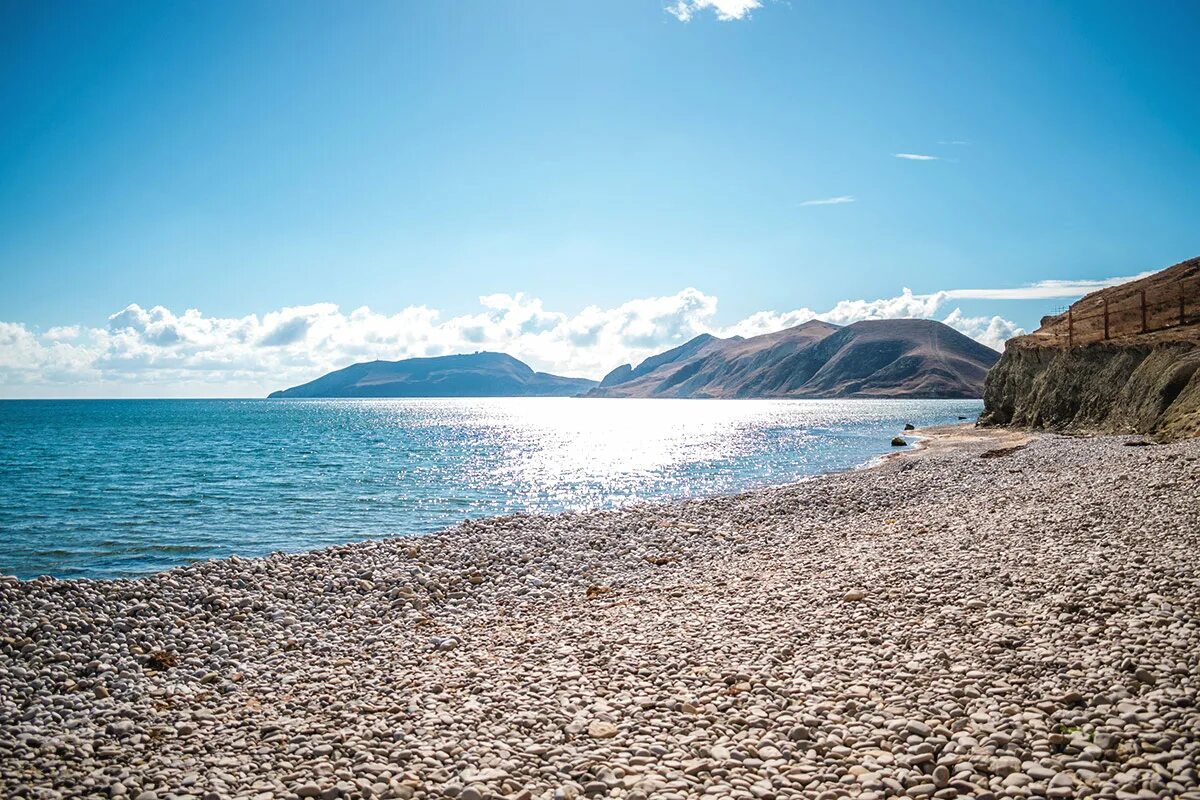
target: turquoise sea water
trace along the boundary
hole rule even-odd
[[[0,401],[0,574],[101,578],[129,576],[178,566],[198,559],[304,550],[353,540],[430,532],[462,520],[513,512],[609,507],[636,501],[725,493],[858,466],[889,450],[890,439],[909,421],[919,426],[976,417],[982,407],[979,401],[761,400],[519,399],[321,400]]]

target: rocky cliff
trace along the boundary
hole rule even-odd
[[[1001,359],[987,376],[984,393],[985,409],[979,423],[1076,432],[1135,433],[1170,439],[1200,436],[1200,312],[1200,273],[1200,259],[1194,259],[1143,279],[1089,295],[1060,316],[1046,318],[1037,332],[1010,340]],[[1145,330],[1152,324],[1163,325],[1158,330]],[[1098,315],[1090,310],[1107,308]],[[1110,338],[1102,338],[1106,326]]]

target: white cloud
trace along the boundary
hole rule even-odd
[[[897,153],[893,154],[895,158],[917,161],[931,161],[940,160],[940,158],[936,156],[910,153]]]
[[[748,17],[751,11],[762,6],[761,0],[678,0],[666,7],[666,11],[683,22],[688,22],[694,17],[696,13],[705,9],[711,9],[721,21],[729,21],[741,19]]]
[[[852,203],[857,200],[854,196],[845,195],[821,199],[806,200],[800,203],[801,206],[813,206],[836,205]]]
[[[738,335],[749,337],[779,330],[817,319],[840,325],[846,325],[865,320],[909,318],[935,319],[953,291],[943,291],[925,295],[913,294],[907,287],[898,296],[873,300],[842,300],[828,311],[818,312],[806,307],[787,312],[758,312],[728,327],[714,332],[724,336]],[[1014,323],[999,316],[987,317],[967,317],[956,307],[940,321],[998,351],[1008,338],[1025,334],[1025,330]]]
[[[417,305],[388,316],[362,307],[346,313],[333,303],[294,307],[238,318],[209,317],[192,308],[179,315],[159,305],[148,309],[132,304],[112,315],[103,327],[54,328],[40,334],[23,324],[0,322],[0,396],[89,394],[93,396],[134,393],[143,396],[261,394],[308,380],[356,361],[405,358],[487,350],[505,351],[537,368],[572,375],[602,375],[622,360],[641,359],[710,329],[717,299],[691,288],[670,296],[635,299],[613,308],[588,307],[573,315],[545,309],[541,300],[521,294],[481,296],[481,312],[443,319],[438,311]]]
[[[993,349],[1002,350],[1005,342],[1011,337],[1023,335],[1027,332],[1014,323],[999,316],[967,317],[956,307],[942,322],[947,325]]]
[[[416,305],[388,315],[362,307],[347,312],[330,303],[282,308],[265,314],[231,318],[213,317],[191,308],[179,314],[158,305],[147,309],[133,303],[110,316],[103,325],[54,327],[42,332],[18,322],[0,322],[0,396],[260,396],[359,361],[430,356],[490,350],[507,352],[542,371],[598,378],[619,364],[635,362],[701,334],[754,336],[819,319],[842,325],[869,319],[916,318],[937,319],[991,347],[1000,348],[1005,340],[1025,331],[1001,316],[967,317],[952,300],[1024,300],[1074,297],[1128,278],[1075,281],[1050,280],[1015,289],[954,289],[919,295],[905,289],[895,297],[843,300],[825,310],[760,311],[723,327],[716,322],[718,299],[691,287],[668,296],[640,298],[609,308],[589,306],[574,314],[547,309],[540,299],[520,293],[483,296],[479,312],[445,318],[438,310]]]

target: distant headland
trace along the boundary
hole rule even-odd
[[[269,398],[377,398],[400,397],[492,397],[571,396],[584,392],[597,385],[595,380],[563,377],[535,371],[525,363],[507,354],[491,352],[390,361],[377,361],[358,363],[298,386],[271,393]]]

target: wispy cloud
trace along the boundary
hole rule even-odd
[[[980,288],[954,289],[944,292],[948,299],[1017,300],[1036,300],[1070,298],[1078,297],[1097,290],[1146,277],[1154,272],[1150,271],[1131,276],[1089,280],[1046,280],[1015,288]]]
[[[940,145],[961,146],[965,146],[969,144],[969,141],[959,140],[939,140],[938,143]]]
[[[915,161],[933,161],[940,160],[940,157],[931,155],[908,153],[896,153],[892,155],[896,158]]]
[[[801,206],[815,206],[836,205],[852,203],[857,199],[853,196],[845,195],[843,196],[837,196],[828,198],[807,200],[800,203]]]
[[[726,21],[739,20],[748,17],[751,11],[762,7],[761,0],[678,0],[666,7],[666,11],[682,22],[690,22],[698,12],[707,9],[712,10],[719,20]]]

